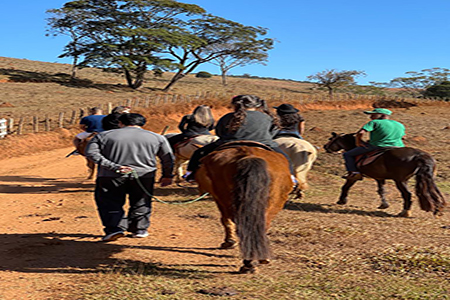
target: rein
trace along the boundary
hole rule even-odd
[[[169,201],[171,202],[161,200],[156,197],[147,191],[147,190],[139,179],[139,177],[136,171],[134,169],[130,174],[135,178],[138,184],[144,192],[146,194],[153,199],[161,203],[166,204],[180,205],[193,203],[202,199],[206,197],[210,193],[206,192],[197,198],[185,201]]]

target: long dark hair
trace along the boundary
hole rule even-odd
[[[258,96],[252,95],[239,95],[232,98],[232,102],[231,103],[234,107],[234,112],[233,117],[230,122],[228,126],[228,132],[235,132],[241,127],[245,120],[247,115],[247,109],[254,108],[268,115],[273,119],[275,124],[278,124],[278,119],[273,116],[269,110],[265,100],[260,99]]]
[[[286,128],[296,124],[302,121],[302,117],[297,113],[290,113],[288,114],[278,114],[279,119],[281,128]]]

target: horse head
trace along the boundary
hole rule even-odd
[[[328,154],[329,153],[336,152],[343,149],[344,150],[349,150],[355,147],[356,146],[355,141],[355,133],[345,134],[344,133],[338,134],[334,132],[332,132],[332,136],[330,137],[328,142],[324,145],[324,148]]]

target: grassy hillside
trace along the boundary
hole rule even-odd
[[[104,72],[100,69],[88,68],[79,71],[79,83],[75,84],[69,82],[69,75],[71,71],[71,65],[67,64],[51,63],[12,58],[0,57],[0,117],[16,117],[36,113],[47,114],[111,102],[116,103],[122,102],[128,99],[143,99],[163,94],[162,90],[171,78],[171,74],[163,74],[163,78],[154,78],[150,71],[143,88],[137,90],[133,90],[127,87],[123,75],[115,73]],[[237,94],[256,94],[267,99],[280,99],[286,97],[290,98],[311,92],[312,84],[281,80],[271,80],[240,78],[229,78],[229,85],[224,88],[218,75],[208,79],[197,78],[192,73],[176,84],[169,94],[219,96],[227,98]]]

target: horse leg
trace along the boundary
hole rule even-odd
[[[385,184],[385,180],[383,179],[379,179],[381,180],[376,180],[378,185],[378,189],[377,191],[381,199],[381,203],[378,209],[385,209],[389,207],[389,205],[386,200],[385,195],[386,195],[384,186]]]
[[[243,260],[243,266],[240,268],[239,273],[243,274],[256,273],[257,269],[256,268],[252,262],[252,260]]]
[[[220,245],[220,248],[225,249],[229,249],[233,248],[237,246],[236,227],[234,222],[228,217],[222,217],[221,220],[225,230],[225,238],[224,242]]]
[[[87,166],[89,169],[89,174],[87,179],[93,179],[95,171],[95,163],[89,160],[87,160]]]
[[[179,183],[181,180],[183,173],[182,167],[183,161],[178,157],[176,157],[175,160],[174,168],[175,172],[175,182]]]
[[[397,187],[400,191],[402,195],[402,197],[404,201],[403,210],[397,215],[400,217],[410,217],[411,215],[411,207],[412,203],[411,198],[411,193],[408,189],[407,184],[407,182],[403,181],[395,181]]]
[[[356,180],[347,179],[345,184],[342,186],[341,190],[341,194],[337,203],[338,204],[343,205],[347,203],[347,198],[349,189],[356,183]]]

